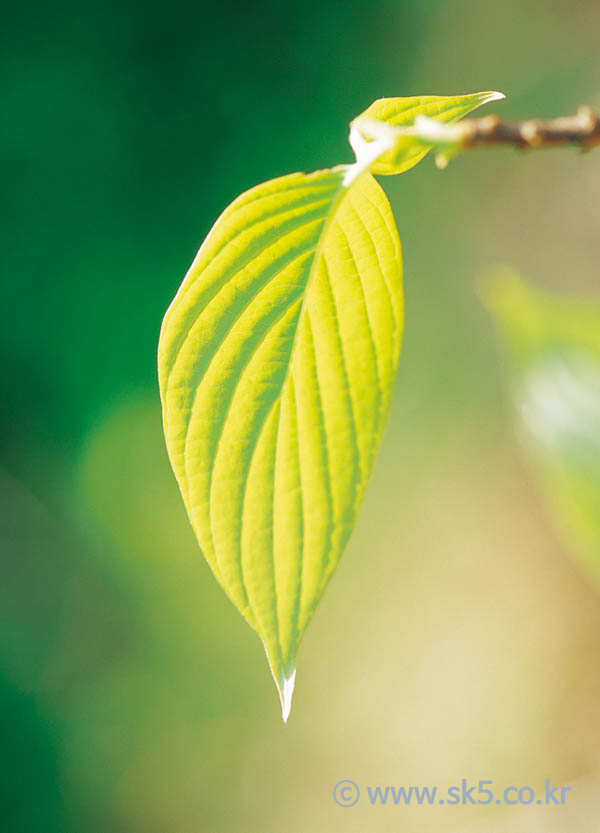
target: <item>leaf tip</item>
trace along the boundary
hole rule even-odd
[[[481,94],[486,97],[484,103],[489,103],[493,101],[503,100],[507,97],[505,94],[499,91],[488,91]]]
[[[291,710],[295,682],[296,670],[294,669],[288,677],[282,676],[281,680],[278,683],[278,689],[280,697],[282,712],[282,718],[284,723],[287,723]]]

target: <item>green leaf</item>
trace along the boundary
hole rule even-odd
[[[382,122],[395,128],[413,128],[417,117],[424,116],[446,124],[455,122],[486,103],[504,98],[503,93],[489,91],[459,96],[423,96],[396,98],[382,98],[375,101],[351,123],[350,142],[357,154],[365,141],[371,141],[370,129],[374,122]],[[371,168],[372,173],[380,175],[391,175],[401,173],[413,167],[432,149],[433,145],[425,143],[417,138],[398,131],[396,140],[392,149],[379,156]]]
[[[596,577],[600,579],[600,300],[572,298],[546,293],[527,284],[509,269],[496,271],[488,281],[485,296],[487,305],[496,320],[509,360],[511,388],[523,436],[542,488],[566,545]]]
[[[281,699],[284,720],[290,710],[298,645],[351,534],[387,417],[401,342],[403,315],[400,245],[389,203],[375,179],[355,165],[307,174],[297,173],[261,184],[234,200],[211,229],[164,319],[159,346],[159,375],[165,433],[170,459],[201,549],[224,590],[263,641]]]

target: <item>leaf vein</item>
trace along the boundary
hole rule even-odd
[[[376,406],[377,414],[376,423],[379,427],[381,423],[381,417],[382,391],[379,367],[379,359],[376,348],[366,295],[363,284],[360,270],[347,235],[342,225],[337,221],[338,227],[345,240],[347,248],[357,276],[363,300],[371,350],[374,362],[376,382]],[[376,442],[377,437],[372,437],[373,442]]]

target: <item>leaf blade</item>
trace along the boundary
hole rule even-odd
[[[458,96],[421,96],[377,99],[362,113],[353,120],[352,126],[360,131],[361,122],[379,121],[394,127],[412,127],[417,116],[424,116],[447,124],[455,122],[487,103],[505,98],[503,94],[494,90]],[[378,175],[392,175],[402,173],[417,165],[434,146],[430,145],[424,146],[422,142],[417,143],[409,137],[399,137],[393,150],[388,151],[378,157],[370,169],[372,173]],[[351,132],[351,145],[353,141]]]
[[[348,186],[346,167],[307,175],[297,174],[257,186],[233,202],[210,231],[164,320],[159,347],[159,373],[165,433],[171,461],[199,544],[221,585],[263,641],[285,712],[289,706],[298,645],[343,551],[354,522],[389,407],[402,330],[401,250],[391,211],[383,192],[370,175],[362,174]]]

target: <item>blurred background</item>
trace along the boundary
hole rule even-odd
[[[511,371],[479,296],[479,277],[492,263],[507,262],[541,288],[589,297],[599,294],[600,152],[546,151],[525,156],[509,149],[466,154],[440,174],[430,160],[384,183],[397,219],[405,257],[406,334],[390,423],[355,534],[302,646],[292,718],[285,728],[261,645],[216,584],[195,543],[163,446],[154,358],[161,319],[198,247],[221,210],[241,191],[273,176],[351,161],[346,125],[376,97],[499,89],[508,99],[485,109],[514,119],[570,114],[582,103],[600,107],[599,4],[593,0],[507,0],[500,4],[461,0],[199,2],[155,6],[138,2],[34,3],[6,8],[1,33],[3,231],[0,422],[0,828],[7,833],[362,833],[468,831],[475,833],[597,833],[600,803],[600,585],[572,553],[526,455],[507,391]],[[545,779],[573,787],[563,807],[372,807],[365,798],[348,810],[335,805],[331,790],[343,778],[365,786],[449,786],[463,779],[543,789]]]

